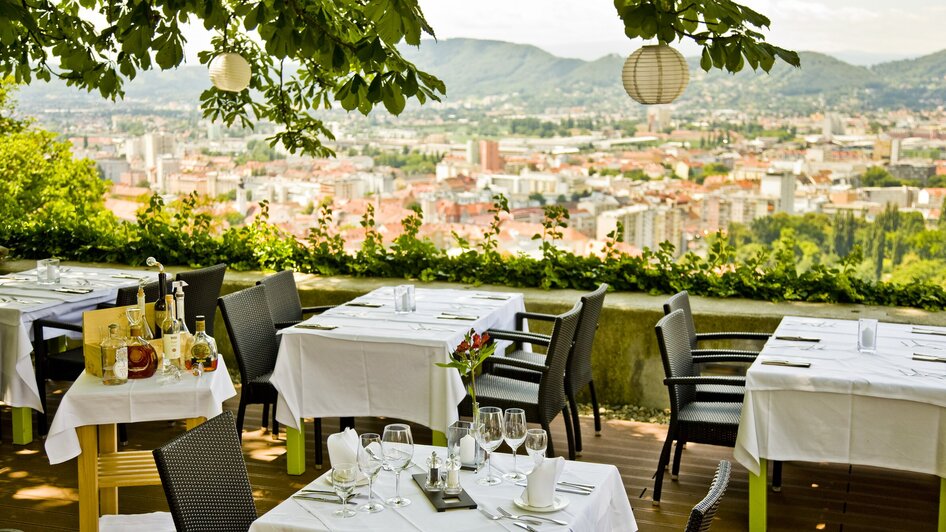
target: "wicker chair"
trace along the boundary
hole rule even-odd
[[[601,422],[592,373],[592,350],[602,308],[608,285],[603,283],[595,290],[580,297],[582,308],[573,350],[567,364],[564,381],[565,391],[571,411],[576,455],[580,456],[582,449],[582,442],[576,395],[587,386],[589,390],[592,404],[596,437],[600,436]],[[516,342],[515,350],[506,354],[507,357],[523,360],[537,364],[543,364],[545,355],[523,350],[521,342],[530,342],[536,345],[548,346],[549,336],[522,331],[524,319],[552,320],[557,316],[526,312],[516,314],[516,323],[517,331],[489,330],[489,334],[501,333],[520,336],[520,340]],[[533,375],[532,380],[537,381],[538,375]]]
[[[258,516],[239,438],[234,423],[232,412],[227,411],[180,435],[152,452],[177,532],[206,532],[211,531],[246,532]]]
[[[686,532],[708,532],[710,528],[720,502],[728,486],[731,470],[731,464],[726,460],[721,460],[717,468],[715,475],[708,492],[705,498],[695,505],[690,514],[685,531]]]
[[[680,457],[684,443],[691,442],[734,447],[739,425],[742,403],[697,401],[695,388],[696,384],[728,384],[745,381],[740,377],[710,376],[695,376],[684,310],[677,310],[659,320],[655,328],[666,377],[664,382],[668,387],[671,409],[671,417],[667,435],[659,460],[655,480],[653,504],[659,505],[664,472],[669,462],[671,446],[677,440],[677,445],[671,474],[674,479],[679,473]]]
[[[565,369],[573,347],[582,305],[579,300],[572,309],[554,318],[546,356],[540,364],[522,360],[496,356],[488,358],[483,364],[483,373],[476,379],[477,401],[482,406],[495,406],[503,409],[517,407],[525,410],[527,421],[538,423],[548,432],[550,423],[561,411],[565,423],[568,442],[569,458],[575,459],[574,439],[570,417],[567,408],[564,385]],[[537,372],[540,376],[539,383],[503,375],[499,367]],[[518,334],[507,335],[498,331],[492,334],[493,340],[515,340],[523,338]],[[469,415],[472,409],[469,396],[461,404],[461,411]],[[548,455],[554,456],[554,448],[550,437],[548,443]]]
[[[205,317],[206,332],[210,335],[214,336],[214,325],[217,300],[219,296],[227,267],[224,263],[196,270],[177,273],[175,280],[184,281],[188,285],[185,291],[185,322],[188,328],[192,333],[196,331],[196,316],[201,315]]]
[[[293,270],[285,270],[266,277],[256,283],[266,286],[266,293],[275,326],[278,330],[302,322],[304,314],[320,313],[334,307],[330,306],[302,307],[299,295],[294,279]]]

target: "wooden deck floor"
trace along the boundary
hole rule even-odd
[[[833,464],[789,463],[784,466],[783,492],[769,494],[769,529],[775,531],[857,531],[880,532],[901,531],[919,532],[936,530],[939,482],[936,477],[872,468]],[[666,428],[659,425],[616,421],[606,422],[601,438],[594,438],[591,418],[582,419],[585,451],[581,460],[614,464],[619,468],[641,532],[682,530],[691,507],[704,496],[718,460],[732,457],[731,449],[689,444],[685,451],[679,480],[666,479],[660,508],[651,506],[652,477]],[[76,530],[78,519],[76,460],[51,467],[48,462],[40,439],[27,446],[14,446],[10,441],[10,409],[4,408],[0,418],[4,432],[0,452],[0,528],[28,531]],[[319,475],[309,448],[307,473],[296,478],[285,474],[285,440],[275,441],[259,428],[260,408],[248,412],[244,445],[246,461],[259,512],[263,513]],[[713,531],[747,531],[747,471],[735,463],[732,480],[713,527]],[[168,509],[160,486],[120,489],[120,506],[122,513],[139,513]],[[155,422],[129,426],[130,449],[149,449],[159,445],[184,428],[182,423]],[[357,419],[356,426],[362,431],[370,429],[378,431],[391,420]],[[552,425],[556,448],[565,449],[563,424]],[[430,443],[430,430],[414,426],[416,442]],[[337,430],[337,420],[324,420],[324,435]],[[237,400],[228,401],[226,408],[236,411]]]

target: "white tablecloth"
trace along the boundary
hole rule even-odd
[[[412,421],[442,432],[457,419],[456,407],[467,394],[456,369],[436,367],[434,362],[445,362],[470,328],[480,333],[491,327],[509,329],[514,327],[515,314],[525,310],[522,294],[449,289],[416,289],[417,312],[395,315],[393,307],[393,288],[384,287],[358,298],[353,302],[384,304],[379,308],[367,308],[345,304],[305,322],[338,327],[332,330],[314,330],[295,327],[283,330],[277,362],[271,381],[279,392],[277,418],[282,424],[299,429],[299,418],[349,416],[390,417]],[[443,319],[443,312],[476,318],[472,320]]]
[[[879,323],[877,354],[868,354],[857,352],[857,321],[785,317],[747,374],[746,393],[734,457],[756,475],[759,471],[759,459],[819,461],[877,466],[946,477],[946,364],[912,360],[913,352],[946,356],[946,337],[913,333],[910,325]],[[762,361],[771,359],[810,362],[811,367],[801,368],[761,365]],[[818,343],[776,340],[779,335],[820,338]]]
[[[129,276],[138,276],[147,281],[156,280],[156,274],[151,272],[75,267],[61,267],[61,282],[57,284],[38,284],[34,270],[0,277],[0,383],[0,394],[4,403],[16,407],[27,407],[42,411],[35,378],[35,373],[30,354],[32,350],[32,323],[38,319],[45,318],[80,324],[83,311],[94,309],[99,303],[108,302],[114,303],[118,288],[137,285],[139,281],[135,279],[113,277],[114,275]],[[93,290],[85,294],[75,294],[54,291],[61,287],[86,288]],[[47,338],[55,335],[54,331],[48,331]]]
[[[344,519],[335,517],[331,513],[340,508],[338,504],[292,499],[284,501],[258,519],[250,528],[251,532],[352,531],[373,530],[451,532],[469,532],[487,530],[521,531],[508,520],[490,521],[477,510],[453,510],[437,513],[410,475],[422,472],[417,465],[401,473],[401,494],[412,501],[411,505],[401,509],[388,508],[376,514],[359,513],[355,517]],[[591,495],[584,495],[556,492],[570,502],[559,512],[537,514],[569,522],[568,528],[548,523],[535,528],[545,532],[570,530],[576,532],[637,531],[637,525],[619,471],[612,465],[568,461],[560,480],[591,484],[598,487]],[[461,471],[461,484],[478,505],[496,516],[498,506],[516,514],[528,513],[513,504],[512,499],[520,495],[524,489],[505,480],[498,486],[480,486],[475,480],[487,473],[485,467],[478,473]],[[375,498],[387,499],[395,494],[393,473],[381,471],[374,486]],[[512,455],[499,453],[493,456],[494,474],[511,470]],[[446,449],[419,445],[415,448],[414,463],[422,463],[435,448],[443,458]],[[529,471],[532,459],[520,455],[518,465],[520,470]],[[330,489],[321,476],[310,485]],[[352,501],[360,505],[368,501],[366,497],[358,497]],[[357,492],[366,495],[368,487],[361,487]]]
[[[196,377],[185,372],[180,382],[163,385],[159,383],[157,374],[149,379],[129,380],[126,384],[109,386],[102,384],[101,379],[83,372],[63,397],[51,425],[45,444],[46,453],[51,464],[61,463],[79,455],[81,451],[76,430],[80,426],[204,417],[208,418],[221,414],[223,401],[237,394],[230,378],[224,360],[220,357],[217,370]]]

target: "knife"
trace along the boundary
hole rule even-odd
[[[915,334],[926,334],[942,336],[946,336],[946,331],[943,331],[927,329],[918,328],[914,327],[911,331]]]
[[[804,337],[798,336],[777,336],[773,337],[777,340],[788,341],[815,342],[820,342],[819,338]]]
[[[912,359],[914,360],[936,362],[946,362],[946,357],[941,357],[919,353],[914,353]]]
[[[302,493],[298,493],[291,496],[294,499],[299,499],[320,502],[325,502],[330,503],[341,504],[341,500],[337,496],[331,498],[327,497],[323,497],[316,494]]]
[[[450,319],[461,320],[474,321],[478,319],[478,316],[470,316],[458,315],[443,313],[437,318],[442,319]]]
[[[793,362],[785,360],[765,360],[760,363],[766,365],[771,365],[787,367],[792,367],[807,368],[812,365],[808,362]]]
[[[371,308],[378,308],[383,307],[383,304],[376,303],[356,302],[350,302],[343,305],[348,306],[358,307]]]
[[[508,300],[511,299],[507,296],[500,296],[480,295],[474,295],[473,298],[483,299],[498,300]]]
[[[325,325],[315,324],[298,324],[294,327],[303,329],[324,330],[332,330],[338,327],[336,326]]]

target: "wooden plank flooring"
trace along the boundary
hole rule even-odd
[[[935,477],[874,468],[834,464],[790,463],[785,464],[782,493],[769,492],[769,529],[775,531],[889,532],[894,531],[924,532],[936,530],[939,482]],[[691,507],[704,496],[719,459],[732,459],[731,449],[689,444],[684,452],[680,478],[675,482],[665,477],[661,507],[651,506],[652,477],[665,432],[665,426],[617,421],[606,422],[601,438],[594,437],[591,417],[581,419],[585,451],[580,460],[615,464],[619,469],[641,531],[682,531]],[[3,408],[0,417],[3,435],[0,447],[0,528],[28,531],[76,530],[78,519],[76,460],[53,466],[49,465],[40,439],[27,446],[14,446],[10,440],[10,408]],[[259,428],[261,409],[257,406],[248,410],[244,439],[245,457],[258,508],[263,513],[323,472],[315,470],[310,423],[308,433],[307,473],[298,477],[285,475],[285,440],[276,440]],[[731,482],[712,531],[747,531],[747,471],[735,463]],[[120,507],[124,514],[168,510],[160,486],[119,489]],[[125,449],[151,449],[183,430],[183,423],[155,422],[129,426],[130,443]],[[358,418],[355,426],[361,431],[380,431],[389,420]],[[565,450],[564,427],[560,421],[553,428],[556,449]],[[430,443],[430,430],[413,425],[416,442]],[[323,435],[337,431],[338,419],[326,419],[323,424]],[[226,403],[226,408],[236,411],[236,398]],[[55,398],[51,398],[51,408],[55,408]]]

